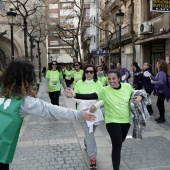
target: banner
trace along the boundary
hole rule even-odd
[[[150,4],[151,2],[150,7],[150,11],[157,12],[170,12],[170,0],[150,0]]]

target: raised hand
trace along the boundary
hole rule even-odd
[[[95,115],[86,111],[88,109],[84,109],[86,110],[83,110],[83,118],[88,121],[94,121],[96,119]]]
[[[142,99],[142,97],[141,96],[137,96],[131,99],[132,103],[136,105],[140,103]]]
[[[64,91],[64,95],[70,97],[75,97],[75,95],[74,91],[70,88],[66,88]]]

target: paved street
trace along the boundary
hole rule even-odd
[[[55,120],[41,118],[28,115],[25,118],[22,127],[15,157],[11,166],[10,165],[10,170],[88,170],[89,163],[89,159],[84,148],[83,140],[84,138],[84,133],[80,122],[72,121],[53,121]],[[131,129],[128,136],[123,145],[122,152],[122,158],[120,170],[170,170],[170,103],[166,103],[166,122],[163,124],[159,124],[155,123],[154,118],[158,116],[158,111],[156,105],[155,107],[156,97],[152,97],[154,112],[153,116],[147,123],[146,132],[143,133],[144,140],[136,140],[131,138]],[[97,160],[98,170],[112,170],[111,159],[111,142],[104,123],[101,123],[96,131],[96,138],[98,149],[98,153]],[[39,89],[38,97],[45,101],[49,102],[49,98],[45,90],[44,78],[42,78],[42,82]],[[73,100],[62,95],[60,97],[60,106],[69,107],[74,108],[75,105]]]

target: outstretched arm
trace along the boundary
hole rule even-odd
[[[80,94],[74,93],[74,91],[72,89],[68,88],[64,91],[64,95],[71,97],[72,97],[79,99],[88,100],[98,99],[98,97],[97,93],[85,94]]]

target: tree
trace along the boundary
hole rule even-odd
[[[37,11],[43,8],[44,6],[44,1],[42,0],[35,0],[37,1],[33,0],[3,0],[5,1],[1,1],[7,4],[11,7],[12,6],[17,13],[18,17],[19,26],[23,28],[24,34],[24,43],[25,49],[24,47],[25,51],[25,58],[26,58],[30,57],[28,55],[28,45],[27,41],[28,29],[28,19],[29,21],[36,12]]]
[[[81,42],[80,37],[81,19],[83,11],[84,10],[81,2],[77,0],[73,0],[70,4],[72,5],[70,6],[65,6],[65,8],[63,4],[63,13],[67,14],[67,16],[65,15],[64,19],[63,19],[59,22],[60,21],[53,20],[56,24],[53,26],[48,25],[49,31],[50,32],[54,32],[54,36],[58,39],[60,39],[60,43],[63,47],[65,43],[66,44],[74,51],[74,56],[78,62],[78,55],[81,63],[82,62],[81,51]],[[73,54],[70,53],[70,50],[68,54],[72,57]],[[55,2],[56,1],[52,2],[55,3]],[[69,0],[67,1],[70,2]],[[66,51],[67,53],[67,50]]]

